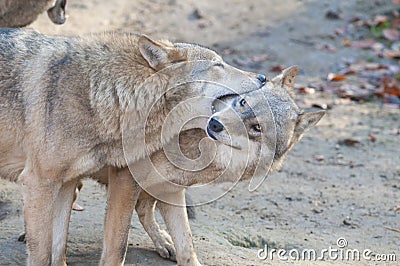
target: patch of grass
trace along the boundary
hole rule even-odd
[[[382,37],[382,33],[383,29],[388,28],[390,27],[390,23],[387,21],[375,26],[371,26],[370,29],[371,34],[376,38],[380,38]]]
[[[365,60],[370,63],[377,61],[376,60],[376,58],[372,56],[366,56]]]

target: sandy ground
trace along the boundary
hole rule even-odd
[[[285,262],[275,259],[257,259],[257,250],[268,244],[268,248],[301,249],[314,249],[319,252],[325,248],[336,248],[337,238],[346,238],[349,249],[369,249],[376,253],[395,253],[400,262],[400,233],[386,228],[400,228],[400,213],[393,208],[400,204],[400,166],[399,162],[400,136],[391,133],[391,129],[400,127],[400,110],[386,109],[375,103],[362,104],[340,100],[329,94],[317,93],[298,97],[300,106],[308,107],[313,103],[325,103],[334,106],[318,125],[308,133],[289,155],[282,170],[269,176],[267,181],[255,192],[247,191],[247,182],[240,183],[227,195],[216,201],[196,208],[197,218],[191,222],[196,250],[202,263],[206,265],[269,265],[286,264],[317,265],[334,264],[333,260],[318,262]],[[371,55],[366,51],[342,47],[335,53],[315,49],[314,44],[328,42],[340,46],[340,39],[332,37],[333,29],[343,25],[343,21],[326,19],[326,11],[339,11],[344,17],[357,14],[364,16],[391,9],[390,1],[268,0],[220,0],[216,1],[142,0],[88,1],[68,0],[69,19],[64,26],[52,25],[45,14],[31,26],[45,34],[77,34],[110,30],[120,30],[142,32],[154,37],[180,41],[200,43],[223,53],[226,61],[240,68],[273,76],[267,69],[279,63],[287,66],[297,64],[302,68],[297,81],[304,84],[316,83],[345,58],[366,58]],[[105,205],[105,190],[89,179],[85,184],[78,201],[86,210],[72,213],[67,255],[68,265],[96,265],[100,257],[102,242],[102,228]],[[0,180],[0,265],[23,265],[26,258],[25,245],[16,240],[23,228],[21,199],[16,185]],[[132,223],[126,265],[175,265],[157,255],[152,244],[134,215]],[[205,198],[226,188],[230,184],[222,184],[202,195],[193,194],[193,198]],[[354,146],[340,145],[340,139],[353,138],[360,141]],[[380,262],[362,260],[345,264],[374,265]],[[378,139],[372,143],[368,137],[370,132]],[[249,61],[257,57],[267,59]]]

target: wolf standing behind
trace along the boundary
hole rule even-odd
[[[125,115],[125,109],[132,99],[138,106],[131,118],[137,128],[132,128],[132,134],[141,128],[147,118],[155,122],[149,134],[159,137],[161,130],[161,123],[179,98],[203,95],[212,99],[234,93],[243,93],[260,88],[265,84],[265,77],[235,69],[224,63],[220,56],[208,49],[195,45],[155,41],[143,36],[113,33],[80,37],[47,36],[30,31],[10,29],[0,29],[0,177],[19,182],[24,202],[24,215],[28,253],[28,265],[64,265],[68,224],[75,187],[80,178],[93,175],[107,167],[123,167],[127,165],[122,146],[121,122]],[[176,75],[164,75],[163,79],[155,79],[153,86],[137,89],[145,80],[159,70],[191,60],[190,68],[184,69],[193,79],[215,81],[201,86],[191,83],[181,86],[178,91],[168,90],[167,85]],[[148,153],[161,149],[162,142],[158,137],[150,139]],[[188,111],[187,106],[182,110],[177,109],[175,121],[177,129],[181,124],[180,116]],[[110,186],[120,187],[126,184],[110,176],[109,180]],[[135,148],[138,160],[147,152],[139,146]],[[214,85],[228,83],[237,90],[233,92],[230,88]],[[120,250],[121,254],[115,264],[124,260],[125,250]],[[156,110],[153,117],[145,116],[153,106]],[[106,249],[101,256],[106,257],[115,250]],[[162,95],[161,100],[154,105],[155,95]],[[167,132],[166,141],[174,136],[175,132]],[[130,176],[125,181],[132,187],[134,181]],[[195,106],[192,108],[209,108],[211,113],[211,106]]]
[[[206,190],[217,182],[246,180],[269,171],[279,169],[288,153],[301,138],[305,132],[318,123],[326,111],[305,112],[294,102],[292,89],[298,68],[295,66],[285,69],[282,73],[266,83],[262,89],[239,95],[231,95],[214,101],[214,113],[208,121],[206,130],[196,128],[184,131],[171,143],[176,145],[167,146],[151,155],[149,160],[142,159],[129,166],[141,188],[134,193],[144,195],[138,199],[135,206],[141,223],[152,239],[160,255],[167,258],[176,258],[178,265],[196,266],[200,265],[193,247],[190,227],[185,210],[185,187],[204,183]],[[156,222],[153,215],[156,198],[158,201],[158,207],[166,224],[168,233],[162,232]],[[118,209],[110,220],[106,220],[106,225],[128,214],[122,209]],[[265,167],[261,172],[257,170],[259,166]],[[194,166],[187,158],[197,162]],[[260,160],[264,157],[269,158],[267,162]],[[204,202],[217,198],[206,198]],[[127,159],[131,155],[127,151]],[[212,140],[206,138],[206,133]],[[128,223],[121,227],[128,227]]]

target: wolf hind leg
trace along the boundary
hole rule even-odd
[[[161,229],[154,216],[155,207],[157,200],[153,197],[149,195],[144,191],[142,191],[135,207],[140,221],[145,230],[148,234],[152,240],[155,246],[157,251],[161,257],[175,261],[176,261],[176,253],[174,245],[171,237],[165,230]]]
[[[68,231],[72,205],[74,200],[74,196],[78,180],[73,180],[62,185],[55,203],[54,223],[53,228],[52,265],[57,266],[61,265],[66,266],[66,249],[67,237]]]
[[[201,265],[197,258],[194,248],[192,239],[192,235],[189,224],[185,204],[185,192],[186,191],[182,190],[175,193],[172,193],[166,196],[166,200],[169,202],[173,202],[177,205],[174,205],[159,201],[158,203],[158,207],[162,215],[167,227],[167,229],[171,236],[175,246],[176,252],[176,258],[178,265],[193,266],[197,266]]]
[[[103,251],[101,256],[100,265],[123,265],[125,260],[129,230],[133,211],[137,201],[140,192],[140,188],[130,173],[128,168],[119,169],[111,167],[109,171],[107,195],[107,206],[104,227],[104,232]]]

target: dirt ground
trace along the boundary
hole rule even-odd
[[[400,260],[400,233],[389,228],[400,228],[400,212],[394,209],[400,204],[400,165],[399,160],[400,134],[393,134],[393,129],[400,128],[400,109],[383,108],[379,103],[358,103],[339,99],[334,95],[318,92],[314,94],[301,95],[297,100],[302,107],[310,107],[313,103],[326,104],[332,107],[316,128],[312,129],[290,153],[281,171],[271,174],[256,192],[247,191],[248,182],[240,183],[224,197],[207,205],[196,207],[197,216],[191,223],[195,245],[200,261],[206,265],[269,265],[286,264],[319,265],[334,264],[333,260],[314,262],[285,261],[257,258],[257,251],[266,244],[271,248],[322,250],[331,246],[336,249],[337,238],[346,238],[349,249],[369,249],[375,253],[397,254],[397,266]],[[31,27],[48,34],[79,34],[109,30],[120,30],[140,32],[158,38],[197,43],[210,47],[223,54],[226,61],[240,68],[273,76],[269,69],[276,64],[301,66],[301,73],[296,82],[306,84],[317,83],[345,59],[364,59],[371,56],[370,51],[340,46],[340,39],[332,36],[334,29],[343,25],[343,20],[333,20],[326,17],[328,11],[339,12],[344,18],[353,15],[367,16],[394,9],[389,0],[360,1],[298,0],[220,0],[216,1],[174,0],[119,0],[109,1],[89,0],[85,1],[69,0],[67,10],[69,17],[64,26],[52,25],[44,13]],[[96,265],[100,258],[102,243],[102,229],[106,197],[104,189],[88,179],[77,202],[86,210],[72,213],[67,255],[68,265]],[[18,235],[23,229],[22,204],[17,185],[0,180],[0,265],[24,265],[26,257],[25,245],[17,241]],[[158,256],[150,240],[134,216],[131,227],[126,265],[175,265]],[[326,42],[337,45],[336,53],[315,49],[315,44]],[[345,263],[353,265],[374,265],[380,262],[362,260]],[[351,138],[360,142],[352,146],[342,145],[340,140]],[[220,184],[207,193],[217,193],[230,184]],[[193,198],[207,198],[207,194],[193,194]],[[367,135],[372,133],[377,139],[373,143]]]

